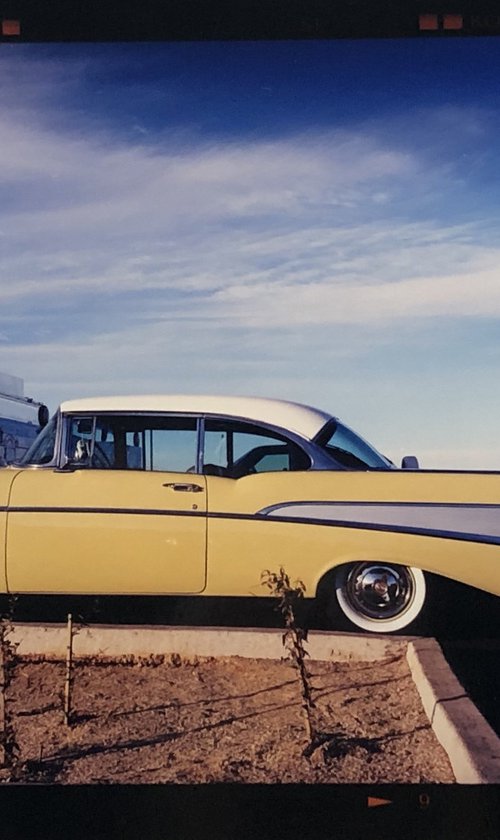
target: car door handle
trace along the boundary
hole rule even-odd
[[[202,492],[204,488],[198,484],[190,483],[178,483],[175,482],[171,483],[166,483],[162,486],[173,489],[174,491],[193,492]]]

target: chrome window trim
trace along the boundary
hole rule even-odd
[[[255,421],[248,418],[232,415],[210,414],[204,414],[203,419],[223,420],[238,422],[243,422],[248,424],[279,435],[299,447],[308,457],[311,463],[307,471],[334,469],[342,470],[344,468],[337,465],[330,460],[320,448],[315,446],[309,439],[303,437],[287,429],[260,421]]]
[[[177,417],[195,418],[197,422],[197,457],[196,464],[197,474],[203,474],[204,441],[206,420],[213,420],[245,423],[269,432],[277,434],[295,444],[307,455],[311,463],[307,471],[323,470],[348,471],[346,467],[338,463],[315,443],[315,439],[310,440],[288,429],[261,421],[256,421],[248,417],[215,413],[175,412],[141,411],[121,411],[69,412],[61,414],[64,436],[61,448],[61,458],[60,467],[64,466],[68,461],[64,461],[68,422],[75,417],[123,416],[172,418]]]
[[[198,417],[197,430],[198,428],[197,451],[196,470],[196,474],[201,475],[203,474],[204,453],[205,445],[205,416]]]
[[[69,462],[69,458],[66,453],[67,444],[68,440],[68,430],[70,422],[72,418],[70,415],[61,415],[61,443],[59,457],[59,468],[66,466]]]
[[[71,421],[75,418],[88,419],[92,420],[92,456],[95,439],[95,430],[98,417],[113,417],[117,416],[128,417],[146,417],[173,418],[177,417],[182,418],[195,419],[196,423],[195,464],[196,474],[202,474],[200,466],[203,462],[200,452],[203,452],[202,434],[203,418],[194,413],[160,412],[133,412],[132,411],[115,411],[77,412],[65,413],[61,415],[63,430],[62,442],[60,456],[59,468],[66,466],[70,461],[67,451],[68,432]],[[162,471],[139,469],[129,469],[128,472],[162,472]]]

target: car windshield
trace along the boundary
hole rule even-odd
[[[17,463],[22,466],[29,465],[43,465],[52,462],[55,452],[55,448],[57,425],[57,416],[55,415],[39,434],[25,454]]]
[[[349,469],[365,470],[370,469],[391,469],[395,465],[348,427],[337,420],[331,420],[317,436],[316,443],[320,446],[339,463]]]

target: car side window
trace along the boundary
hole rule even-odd
[[[284,446],[284,452],[264,452],[260,458],[256,460],[254,467],[255,472],[286,471],[290,470],[290,455]]]
[[[66,451],[70,462],[78,466],[93,469],[109,469],[178,472],[194,472],[197,459],[197,418],[138,415],[115,415],[92,417],[75,417],[71,419],[68,432]]]
[[[292,471],[309,469],[311,465],[309,457],[298,445],[282,436],[257,425],[246,423],[242,421],[206,419],[205,424],[203,470],[207,474],[236,478],[258,472]]]

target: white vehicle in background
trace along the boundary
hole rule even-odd
[[[24,396],[24,381],[20,378],[6,374],[0,373],[0,465],[10,464],[23,456],[42,427],[48,422],[48,409],[44,404]]]

